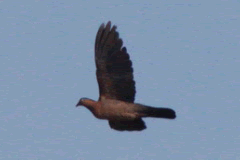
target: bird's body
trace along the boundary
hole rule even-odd
[[[119,35],[116,30],[116,26],[111,27],[111,22],[108,22],[105,27],[103,23],[99,29],[96,37],[95,48],[95,58],[97,70],[96,73],[99,86],[100,96],[98,102],[87,98],[83,98],[78,102],[77,106],[83,105],[87,108],[93,113],[96,118],[108,120],[110,127],[116,130],[123,131],[125,130],[130,131],[140,131],[146,128],[144,121],[142,121],[141,117],[149,117],[164,118],[173,119],[176,117],[175,113],[172,109],[164,108],[157,108],[140,104],[134,103],[135,93],[135,82],[133,79],[133,74],[132,63],[125,47],[122,47],[122,41],[119,37]]]
[[[133,120],[137,118],[139,118],[144,115],[137,112],[136,112],[138,108],[137,105],[137,104],[125,102],[117,100],[107,99],[103,99],[100,101],[96,102],[92,100],[88,99],[83,100],[85,101],[88,105],[90,101],[96,104],[95,110],[94,112],[95,117],[100,118],[98,119],[115,120]],[[87,107],[90,111],[92,110]]]

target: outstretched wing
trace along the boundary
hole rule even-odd
[[[134,102],[135,92],[135,82],[133,79],[133,72],[132,63],[125,47],[122,47],[123,41],[119,38],[119,34],[116,30],[116,26],[111,27],[111,22],[109,21],[106,26],[102,24],[99,29],[96,36],[95,47],[95,59],[97,71],[96,72],[99,88],[100,96],[99,98],[103,97],[113,99],[130,102]]]

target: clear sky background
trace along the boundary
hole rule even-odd
[[[100,159],[105,160],[123,160],[132,159],[145,160],[149,159],[158,160],[173,160],[177,159],[188,160],[212,159],[231,160],[239,159],[240,155],[240,65],[240,2],[236,0],[225,1],[215,0],[211,1],[207,0],[197,1],[177,0],[119,1],[105,0],[98,1],[76,0],[60,1],[48,0],[44,1],[38,0],[5,1],[1,0],[0,7],[0,159],[18,159],[31,160],[35,159],[80,160]],[[136,102],[158,107],[166,107],[173,108],[177,114],[177,120],[153,119],[145,119],[147,129],[141,132],[119,132],[111,129],[106,121],[96,119],[85,107],[79,108],[75,107],[80,97],[87,97],[97,100],[99,95],[98,87],[95,74],[94,49],[95,36],[100,24],[110,20],[116,25],[133,62],[137,93]]]

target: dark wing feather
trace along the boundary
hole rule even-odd
[[[146,127],[144,121],[141,119],[136,119],[132,121],[109,121],[109,123],[110,127],[116,130],[121,131],[140,131],[146,129]]]
[[[130,102],[134,102],[135,92],[135,82],[133,79],[133,72],[132,63],[125,47],[122,47],[123,41],[119,38],[119,34],[116,30],[116,26],[111,27],[111,22],[108,22],[106,26],[103,23],[100,27],[97,33],[95,44],[95,58],[97,70],[96,72],[98,81],[100,94],[100,99],[103,95],[106,98],[113,99]]]

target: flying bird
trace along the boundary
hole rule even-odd
[[[146,126],[142,118],[147,117],[174,119],[176,118],[175,111],[171,109],[167,108],[157,108],[141,104],[135,103],[134,102],[136,90],[135,87],[135,82],[133,78],[133,70],[131,61],[128,53],[126,47],[123,47],[123,42],[121,38],[119,38],[119,34],[116,30],[116,26],[111,27],[111,22],[109,21],[106,25],[102,24],[99,28],[96,36],[95,45],[95,52],[96,74],[99,87],[99,93],[100,95],[98,101],[96,101],[86,98],[81,98],[75,107],[84,106],[91,111],[96,118],[108,120],[111,128],[120,131],[140,131],[146,129]]]

